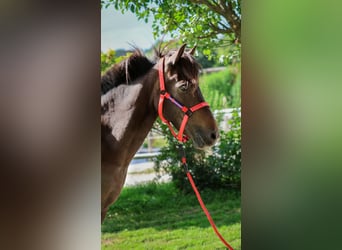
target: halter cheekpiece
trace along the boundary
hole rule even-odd
[[[159,71],[160,93],[158,108],[158,112],[159,116],[163,123],[165,123],[169,128],[173,136],[180,142],[185,142],[189,140],[188,136],[184,134],[184,131],[189,118],[196,111],[200,109],[205,107],[209,107],[208,103],[204,102],[202,102],[193,106],[189,108],[183,105],[174,98],[172,97],[170,93],[167,92],[165,88],[164,71],[165,57],[162,57],[162,62],[159,66]],[[166,119],[163,114],[163,106],[165,98],[172,102],[174,104],[183,112],[184,116],[179,129],[178,134],[175,131],[172,125],[171,126],[171,122]]]

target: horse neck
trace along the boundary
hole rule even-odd
[[[143,139],[146,137],[158,115],[156,103],[158,102],[159,95],[158,74],[155,70],[152,69],[149,74],[146,75],[143,80],[142,87],[140,91],[140,95],[135,104],[136,109],[135,111],[136,115],[134,119],[134,123],[138,125],[137,128],[137,133],[145,134]]]
[[[109,112],[101,117],[102,124],[108,128],[103,131],[105,138],[109,138],[105,134],[110,135],[109,140],[105,139],[103,143],[110,146],[108,147],[114,158],[114,155],[126,155],[121,157],[124,162],[123,165],[127,164],[138,150],[152,127],[157,117],[157,110],[155,104],[159,96],[158,93],[159,88],[158,81],[158,72],[154,69],[153,69],[142,78],[136,81],[136,83],[129,85],[121,85],[112,90],[113,92],[108,101],[104,99],[103,103],[109,103],[114,102],[114,111]]]

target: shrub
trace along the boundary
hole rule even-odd
[[[203,75],[200,78],[200,86],[202,93],[206,100],[210,105],[213,110],[226,108],[233,107],[237,107],[241,106],[241,102],[240,87],[241,86],[240,79],[240,73],[238,72],[239,66],[230,66],[226,70],[209,74]]]
[[[220,131],[220,140],[212,149],[212,153],[208,155],[208,153],[194,148],[192,142],[188,142],[184,144],[189,171],[190,171],[199,190],[206,188],[215,189],[225,188],[232,189],[240,189],[241,183],[241,120],[237,110],[234,110],[232,119],[229,121],[230,129],[228,132]],[[158,172],[164,172],[169,173],[172,177],[172,181],[175,183],[176,187],[186,192],[190,192],[191,188],[188,182],[185,172],[180,163],[179,144],[176,139],[172,136],[167,127],[158,120],[158,125],[166,137],[168,142],[166,146],[161,149],[161,153],[155,160],[155,170]]]
[[[128,57],[133,53],[130,52],[126,52],[120,51],[122,55],[118,56],[117,53],[118,55],[117,51],[113,50],[114,49],[110,49],[106,52],[101,52],[101,73],[105,73],[109,68],[118,63],[119,63]]]

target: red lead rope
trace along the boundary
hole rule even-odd
[[[164,77],[164,62],[165,58],[163,58],[159,68],[160,91],[160,95],[158,107],[158,112],[159,116],[164,123],[168,125],[171,132],[176,139],[180,142],[185,142],[189,139],[184,133],[185,127],[187,123],[188,119],[192,114],[194,112],[202,108],[210,106],[206,102],[202,102],[189,108],[182,105],[167,92],[165,88]],[[202,209],[206,215],[208,220],[217,236],[218,236],[224,245],[230,250],[234,250],[225,240],[221,235],[218,230],[211,216],[204,203],[189,171],[188,170],[186,161],[185,152],[183,147],[180,143],[181,154],[182,153],[181,157],[181,161],[186,171],[186,174],[193,189],[199,202]],[[171,124],[163,115],[163,107],[165,98],[169,100],[179,108],[181,109],[184,114],[183,120],[180,127],[178,134],[176,133]]]
[[[185,173],[187,175],[193,190],[195,190],[194,191],[203,211],[207,217],[210,224],[213,229],[218,237],[219,237],[223,244],[231,250],[234,250],[222,236],[218,230],[213,220],[210,215],[209,211],[208,210],[204,204],[202,200],[201,196],[197,189],[194,181],[189,171]]]
[[[190,172],[189,172],[186,161],[185,153],[183,147],[183,145],[180,145],[181,152],[182,154],[181,161],[185,169],[187,177],[193,189],[201,207],[205,214],[214,231],[218,237],[226,247],[230,250],[234,250],[229,244],[222,236],[218,230],[210,214],[203,201]]]
[[[203,201],[198,190],[197,189],[192,177],[189,171],[186,172],[187,176],[192,187],[201,206],[202,209],[206,215],[208,220],[210,223],[214,231],[219,238],[222,242],[228,249],[233,250],[233,249],[225,240],[219,232],[212,218]]]

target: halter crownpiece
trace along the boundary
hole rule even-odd
[[[185,142],[189,140],[188,136],[184,134],[185,127],[188,121],[189,117],[196,111],[200,109],[205,107],[209,107],[208,103],[204,102],[199,103],[189,108],[183,105],[174,98],[171,95],[171,94],[166,91],[165,86],[164,71],[165,57],[163,57],[162,62],[159,66],[159,71],[160,93],[158,108],[158,112],[159,116],[163,123],[165,123],[169,128],[173,136],[180,142]],[[173,127],[170,122],[164,117],[163,112],[163,107],[165,98],[167,99],[177,106],[184,114],[182,122],[179,129],[178,134],[175,131]]]

